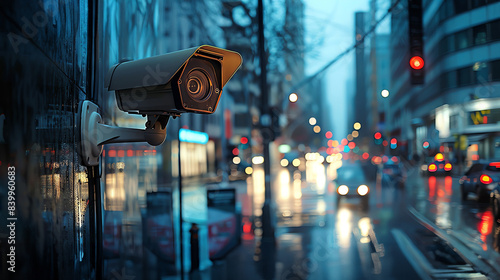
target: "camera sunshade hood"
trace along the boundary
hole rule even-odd
[[[242,61],[241,55],[236,52],[206,45],[187,49],[166,54],[142,59],[138,60],[125,62],[114,65],[108,72],[105,82],[105,86],[110,90],[120,90],[144,87],[163,85],[167,84],[183,67],[190,58],[197,53],[219,59],[222,66],[222,88],[228,82],[241,65]]]

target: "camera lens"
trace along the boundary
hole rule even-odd
[[[192,98],[196,101],[203,101],[210,96],[210,85],[209,80],[206,74],[200,69],[194,69],[189,73],[187,85],[187,89],[190,96]]]

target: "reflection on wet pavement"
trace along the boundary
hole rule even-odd
[[[368,279],[378,274],[389,276],[412,270],[408,264],[400,268],[389,270],[400,257],[400,253],[394,254],[395,247],[387,259],[384,244],[379,242],[371,216],[378,216],[380,212],[362,212],[356,199],[347,199],[341,206],[336,205],[336,187],[332,180],[336,174],[336,169],[332,169],[333,164],[327,165],[310,163],[304,171],[282,168],[276,171],[273,184],[276,204],[276,254],[273,268],[264,259],[263,251],[265,246],[259,238],[261,223],[257,217],[255,221],[255,252],[253,259],[259,267],[259,271],[273,272],[276,279]],[[263,175],[257,167],[250,181],[253,197],[253,215],[260,214],[263,201]],[[384,188],[379,184],[372,199],[377,201],[379,210],[395,205],[394,200],[400,191],[393,188]],[[259,274],[264,279],[271,279],[268,274]],[[384,259],[388,261],[388,267],[384,270]],[[381,213],[389,213],[392,211],[382,211]],[[375,182],[368,184],[375,186]]]
[[[417,212],[430,221],[431,225],[439,229],[446,230],[447,237],[461,243],[464,247],[464,251],[471,253],[465,253],[465,257],[475,260],[479,258],[483,259],[491,266],[497,267],[500,262],[500,256],[496,249],[498,242],[500,231],[497,230],[498,224],[494,220],[489,203],[480,203],[474,199],[462,202],[459,195],[459,187],[458,178],[450,176],[440,177],[431,176],[427,178],[421,178],[414,176],[415,181],[412,190],[411,188],[413,200],[410,204],[410,208],[414,207]]]

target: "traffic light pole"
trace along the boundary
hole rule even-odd
[[[271,169],[270,162],[270,152],[269,147],[272,137],[272,132],[270,128],[270,118],[268,100],[267,75],[267,57],[265,49],[264,24],[264,17],[263,0],[258,0],[258,41],[259,61],[261,73],[260,74],[260,88],[261,92],[260,107],[261,111],[260,124],[261,132],[263,139],[264,172],[265,182],[265,199],[262,211],[262,238],[269,241],[274,239],[274,230],[272,220],[272,194],[270,178]]]

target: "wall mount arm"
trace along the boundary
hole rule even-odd
[[[157,146],[163,143],[166,137],[166,126],[170,116],[166,115],[149,115],[145,130],[140,129],[126,128],[107,125],[102,123],[102,118],[98,111],[98,106],[90,101],[83,101],[80,105],[79,111],[80,137],[80,149],[83,165],[88,166],[93,166],[98,165],[100,156],[104,144],[117,143],[146,142],[153,146]]]

